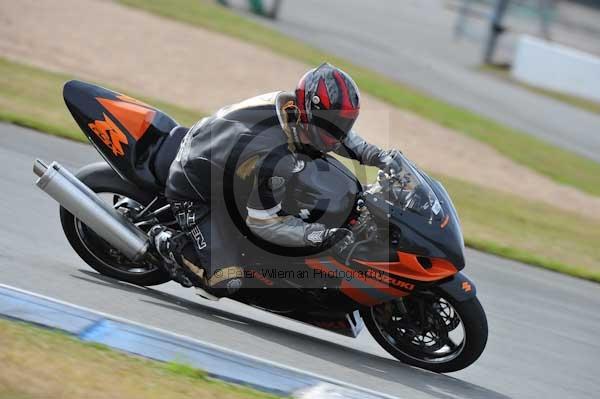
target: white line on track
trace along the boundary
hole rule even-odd
[[[211,315],[222,320],[223,320],[240,324],[244,325],[248,325],[249,324],[243,321],[237,320],[223,316],[215,314]]]
[[[380,369],[366,365],[362,364],[364,365],[361,365],[362,367],[372,370],[382,373],[388,373],[384,370]]]

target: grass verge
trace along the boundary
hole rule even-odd
[[[262,393],[245,387],[228,384],[207,377],[206,373],[181,363],[162,363],[115,351],[101,345],[84,343],[67,334],[22,323],[0,319],[0,398],[42,398],[51,399],[68,398],[73,399],[82,398],[139,399],[168,398],[172,399],[185,398],[212,399],[217,398],[240,399],[273,399],[277,396]]]
[[[0,119],[19,125],[80,141],[87,141],[64,104],[62,94],[62,88],[65,82],[75,78],[68,75],[45,71],[41,69],[10,61],[0,58]],[[203,113],[171,105],[148,97],[137,96],[142,100],[157,107],[170,115],[180,123],[190,125],[200,119]],[[135,92],[129,94],[135,97]]]
[[[600,240],[600,223],[557,209],[545,204],[533,202],[501,192],[485,188],[447,176],[437,176],[447,189],[459,213],[467,246],[507,258],[600,283],[600,252],[597,247]]]
[[[551,178],[560,183],[572,186],[594,195],[600,195],[600,164],[571,152],[552,145],[534,137],[491,120],[459,107],[434,98],[368,69],[357,66],[346,60],[331,55],[306,45],[279,32],[243,17],[209,0],[116,0],[122,4],[137,8],[182,22],[220,32],[270,49],[275,52],[312,65],[317,65],[326,60],[338,65],[352,75],[362,90],[392,105],[405,109],[490,145],[501,153],[515,161]]]
[[[524,83],[517,80],[511,76],[509,67],[503,66],[486,65],[478,68],[481,71],[495,76],[503,80],[511,83],[515,85],[526,89],[535,93],[543,95],[590,112],[600,114],[600,102],[589,100],[585,98],[535,86]]]
[[[600,282],[600,253],[597,249],[597,244],[600,240],[600,225],[575,214],[571,214],[543,204],[536,203],[449,177],[439,176],[450,192],[461,217],[467,244],[484,251],[580,277]],[[6,120],[70,138],[85,141],[84,136],[78,130],[62,100],[61,91],[62,84],[73,77],[44,71],[40,69],[0,60],[0,119]],[[147,102],[167,111],[184,124],[190,124],[196,121],[201,113],[142,97]]]

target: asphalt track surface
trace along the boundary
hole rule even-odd
[[[487,348],[480,360],[466,370],[448,375],[438,375],[403,365],[386,354],[365,331],[356,339],[346,338],[226,300],[209,302],[172,283],[149,289],[136,287],[100,276],[79,259],[64,238],[59,222],[57,204],[33,184],[32,162],[37,156],[47,161],[56,160],[73,170],[82,165],[99,160],[99,156],[89,146],[37,133],[10,125],[0,124],[0,283],[9,285],[226,347],[266,359],[404,398],[594,398],[600,391],[600,344],[597,339],[600,328],[600,289],[598,285],[472,251],[467,251],[467,273],[477,284],[479,297],[488,314],[490,335]]]
[[[451,103],[465,108],[600,162],[600,116],[532,92],[475,70],[481,58],[483,36],[487,26],[481,21],[469,20],[469,28],[479,36],[477,42],[454,39],[453,34],[456,13],[445,8],[446,1],[438,0],[383,0],[376,2],[361,0],[322,0],[284,1],[277,20],[273,22],[263,18],[255,19],[300,40],[374,70]],[[514,43],[514,35],[501,42],[510,48]]]

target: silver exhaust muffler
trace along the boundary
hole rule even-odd
[[[33,171],[39,178],[35,184],[101,237],[131,260],[138,260],[147,252],[149,245],[149,237],[124,216],[103,200],[87,186],[65,168],[56,162],[52,162],[48,167],[39,159],[34,162]]]

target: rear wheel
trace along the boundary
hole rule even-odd
[[[467,367],[479,358],[485,347],[488,333],[486,315],[477,297],[462,302],[433,293],[425,293],[409,296],[361,310],[361,315],[370,333],[383,348],[402,362],[431,371],[443,373],[457,371]]]
[[[60,206],[60,216],[62,227],[67,239],[75,251],[88,265],[101,274],[140,286],[150,286],[165,283],[171,280],[170,276],[159,264],[146,260],[138,262],[132,262],[67,210]],[[119,211],[130,219],[148,205],[154,206],[149,200],[133,190],[128,190],[128,184],[116,176],[108,181],[104,175],[101,183],[96,184],[93,176],[89,176],[84,183],[93,191],[99,194],[100,198],[111,204]],[[148,229],[153,225],[150,221],[139,225],[143,229]]]

